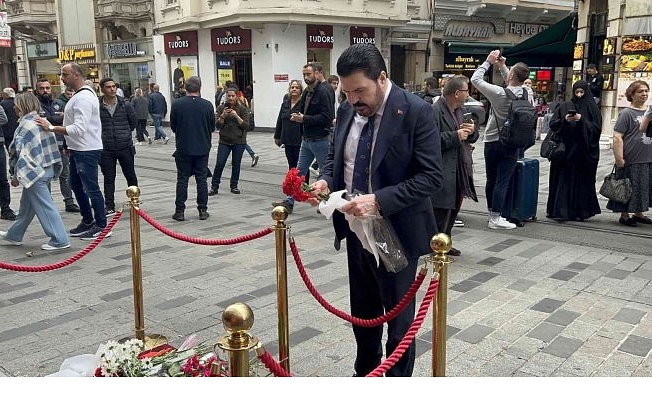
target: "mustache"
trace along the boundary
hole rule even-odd
[[[353,104],[351,104],[355,107],[364,107],[369,106],[365,103],[363,103],[359,101],[357,102]]]

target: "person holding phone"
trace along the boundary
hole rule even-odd
[[[470,113],[464,113],[464,103],[468,96],[469,80],[466,76],[457,75],[447,80],[443,88],[442,94],[433,105],[435,124],[440,132],[444,179],[441,189],[431,195],[431,200],[439,233],[445,233],[450,236],[464,197],[478,201],[473,181],[471,151],[470,144],[476,142],[479,136],[478,127],[474,124]],[[460,256],[462,251],[452,246],[447,255]]]
[[[556,133],[565,146],[565,157],[560,160],[551,161],[549,179],[549,195],[547,203],[547,218],[563,221],[584,220],[601,213],[595,188],[596,176],[599,154],[599,139],[601,134],[602,122],[600,111],[592,97],[588,82],[581,80],[573,84],[573,96],[571,101],[562,103],[556,106],[550,121],[550,130]]]

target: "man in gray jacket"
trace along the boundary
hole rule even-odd
[[[516,166],[519,149],[502,145],[499,140],[499,130],[504,124],[507,119],[510,106],[510,102],[505,92],[510,89],[517,97],[523,94],[523,83],[529,76],[529,67],[523,63],[516,63],[508,72],[505,63],[506,59],[500,55],[500,50],[494,50],[488,54],[486,61],[472,74],[471,82],[481,93],[485,95],[491,104],[493,111],[490,115],[484,133],[484,152],[486,171],[486,185],[485,190],[489,215],[488,228],[493,229],[515,229],[516,225],[501,217],[501,211],[503,207],[510,180]],[[500,69],[503,76],[507,76],[507,87],[498,86],[484,81],[484,77],[491,65],[495,65]]]

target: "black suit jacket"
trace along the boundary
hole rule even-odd
[[[393,227],[409,258],[413,258],[432,253],[429,243],[432,237],[437,231],[430,195],[442,186],[441,143],[439,133],[434,123],[432,106],[415,95],[408,93],[393,83],[380,123],[374,146],[370,171],[371,188],[381,207],[383,217],[387,219]],[[332,147],[322,174],[332,192],[345,189],[344,176],[344,149],[349,131],[355,115],[355,110],[348,102],[344,102],[339,108]],[[344,238],[348,229],[348,223],[341,212],[334,212],[333,220],[336,236],[336,242]]]
[[[302,134],[304,138],[322,138],[327,137],[330,133],[330,129],[334,116],[334,100],[329,93],[329,89],[322,83],[318,82],[315,87],[313,96],[311,98],[305,113],[303,113],[308,94],[308,90],[304,90],[300,103],[301,111],[304,115],[303,124],[303,130]]]

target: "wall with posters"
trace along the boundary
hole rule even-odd
[[[625,96],[625,92],[628,86],[633,82],[637,80],[643,80],[647,82],[650,87],[652,87],[652,36],[627,36],[622,38],[622,43],[619,67],[619,73],[617,95],[617,107],[628,107],[629,103]],[[646,105],[652,104],[652,97],[649,97]]]

